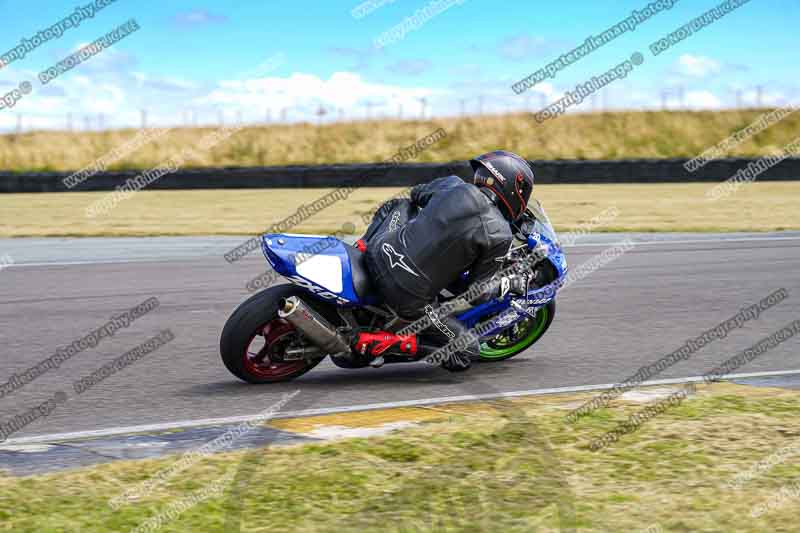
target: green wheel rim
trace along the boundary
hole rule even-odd
[[[486,359],[495,359],[505,357],[515,353],[527,347],[537,340],[543,333],[549,317],[549,309],[545,306],[538,310],[535,321],[531,322],[529,331],[520,339],[511,345],[502,347],[492,347],[486,342],[481,342],[480,349],[480,357]]]

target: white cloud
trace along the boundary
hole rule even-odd
[[[184,26],[199,26],[213,24],[220,24],[228,21],[228,17],[224,15],[220,15],[212,13],[204,9],[196,9],[190,11],[179,13],[173,17],[173,21],[179,25]]]
[[[703,78],[720,73],[722,67],[720,63],[708,57],[689,54],[684,54],[679,57],[677,69],[679,73],[692,77],[699,78]]]
[[[217,88],[206,96],[194,100],[195,105],[227,106],[262,109],[270,108],[279,109],[283,108],[313,110],[322,105],[331,108],[343,108],[349,117],[363,115],[366,102],[372,102],[378,107],[382,106],[394,110],[399,104],[410,108],[419,105],[418,98],[429,98],[444,94],[443,91],[423,87],[411,88],[365,81],[360,75],[348,72],[335,72],[327,79],[322,79],[314,75],[302,73],[294,73],[287,77],[269,77],[246,80],[232,80],[220,81]]]
[[[607,94],[606,98],[599,97],[599,102],[607,101],[609,109],[618,110],[628,109],[643,110],[658,110],[662,108],[662,101],[660,89],[653,90],[635,86],[628,83],[606,87]],[[684,89],[683,100],[680,99],[680,94],[675,87],[666,92],[667,109],[677,109],[682,106],[695,109],[719,109],[723,107],[722,99],[716,94],[708,90],[702,90]],[[584,110],[590,109],[590,104],[585,103],[590,99],[584,101]]]
[[[531,89],[532,92],[537,93],[543,94],[549,97],[555,95],[556,91],[554,87],[551,83],[547,82],[541,82]]]
[[[103,122],[110,127],[127,127],[139,125],[139,109],[152,109],[151,116],[165,122],[180,123],[181,113],[187,94],[191,97],[197,95],[200,87],[192,82],[173,78],[162,78],[123,72],[93,72],[80,66],[42,87],[35,71],[8,67],[0,73],[4,81],[12,81],[15,88],[21,79],[31,82],[32,92],[26,95],[12,108],[0,110],[0,131],[14,130],[20,115],[24,129],[64,128],[70,114],[75,127],[82,127],[86,119],[97,125],[98,115],[103,114]],[[0,92],[5,93],[13,87],[10,86]]]
[[[63,128],[70,113],[75,127],[82,127],[87,118],[95,125],[101,113],[107,127],[139,127],[141,120],[140,110],[146,110],[148,125],[180,125],[189,122],[204,125],[217,124],[222,114],[227,123],[239,117],[248,122],[263,122],[269,112],[272,120],[283,118],[281,111],[286,108],[288,121],[317,121],[316,113],[321,105],[327,112],[325,120],[337,120],[341,108],[345,119],[365,118],[369,110],[372,117],[395,116],[402,110],[404,116],[419,116],[422,106],[421,99],[426,99],[426,116],[459,114],[462,104],[469,114],[480,108],[487,113],[494,113],[534,109],[554,100],[574,87],[541,83],[523,98],[509,93],[510,79],[482,79],[478,72],[467,72],[476,65],[461,65],[457,81],[440,88],[432,87],[421,80],[409,86],[371,80],[359,73],[340,71],[325,78],[301,72],[278,76],[279,67],[285,64],[285,57],[278,55],[263,63],[264,67],[223,81],[200,82],[174,76],[161,76],[111,67],[100,72],[77,68],[42,88],[34,71],[8,67],[0,72],[1,94],[9,91],[22,80],[31,80],[34,92],[24,97],[14,108],[0,111],[0,131],[14,130],[18,114],[23,116],[24,128]],[[612,109],[658,109],[661,105],[660,93],[625,81],[607,88],[596,99],[597,107],[607,106]],[[683,104],[694,109],[720,109],[723,101],[730,104],[732,91],[712,92],[705,82],[689,83],[683,78],[684,95]],[[714,71],[720,64],[707,58],[683,55],[680,64],[696,74]],[[761,95],[765,104],[780,100],[782,94],[774,89]],[[745,103],[756,102],[752,87],[742,87]],[[670,108],[678,106],[678,97],[673,89],[667,103]],[[593,106],[589,100],[581,109],[590,110]]]
[[[686,103],[689,107],[707,109],[717,109],[723,106],[720,99],[715,95],[712,92],[703,90],[704,91],[688,91],[686,94]]]
[[[792,101],[789,91],[774,90],[767,86],[762,86],[762,91],[760,95],[758,91],[755,87],[743,88],[740,93],[743,106],[755,106],[759,105],[768,106],[783,106]],[[795,103],[798,100],[794,99]]]
[[[449,102],[449,91],[421,86],[410,87],[366,81],[359,73],[338,72],[325,79],[306,73],[294,73],[286,77],[270,76],[247,79],[225,80],[204,86],[195,82],[175,77],[159,77],[140,72],[92,73],[76,69],[42,87],[33,71],[9,68],[3,69],[1,81],[30,80],[34,89],[11,109],[4,109],[0,114],[0,131],[14,130],[18,114],[22,115],[24,128],[63,128],[70,113],[75,127],[82,127],[86,117],[95,125],[101,113],[108,127],[138,127],[141,120],[140,110],[146,110],[149,125],[180,125],[190,116],[196,116],[199,124],[216,124],[221,112],[229,122],[240,115],[244,121],[263,121],[267,110],[271,110],[273,119],[278,119],[283,108],[288,109],[287,120],[315,121],[320,104],[328,111],[328,119],[336,118],[341,108],[347,118],[364,118],[369,103],[373,117],[385,114],[394,116],[401,107],[406,114],[419,114],[422,98],[427,99],[427,115]],[[16,86],[16,82],[3,89],[4,93]]]

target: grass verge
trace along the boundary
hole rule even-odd
[[[580,531],[642,531],[649,527],[670,531],[796,531],[797,499],[785,498],[757,519],[751,515],[758,505],[777,501],[777,495],[800,475],[800,467],[792,459],[775,465],[735,490],[726,483],[780,448],[796,442],[799,392],[721,384],[710,387],[699,386],[697,395],[644,424],[640,429],[601,451],[590,451],[587,443],[643,407],[619,400],[570,426],[563,416],[587,396],[535,397],[479,404],[446,405],[428,409],[417,427],[384,436],[227,453],[208,457],[134,503],[113,512],[107,505],[109,499],[172,463],[176,458],[108,464],[92,468],[25,478],[0,477],[0,529],[19,531],[119,531],[134,528],[236,469],[249,470],[248,475],[235,477],[241,491],[208,497],[162,525],[165,531],[222,531],[234,523],[245,531],[555,531],[573,526]]]
[[[142,191],[123,201],[107,214],[91,218],[85,217],[85,207],[105,196],[106,192],[11,194],[0,195],[0,237],[45,236],[138,236],[161,235],[256,235],[295,212],[300,205],[311,203],[331,189],[253,189],[244,190]],[[535,196],[541,200],[559,232],[574,229],[613,206],[617,207],[619,215],[609,226],[596,228],[597,231],[679,231],[695,232],[768,231],[800,229],[800,213],[797,209],[800,182],[759,182],[743,186],[735,195],[715,201],[708,200],[704,194],[713,184],[618,184],[596,185],[537,185]],[[360,216],[372,212],[384,201],[399,192],[402,188],[361,188],[346,199],[333,204],[289,231],[325,234],[340,230],[345,222],[352,222],[360,233],[365,227]]]

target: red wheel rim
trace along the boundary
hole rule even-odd
[[[287,376],[301,370],[307,366],[306,360],[289,361],[285,362],[275,359],[275,355],[282,355],[286,348],[288,342],[295,334],[295,327],[283,319],[275,319],[262,326],[257,328],[250,338],[243,354],[245,370],[250,374],[265,379],[275,379]]]

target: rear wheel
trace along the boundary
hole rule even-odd
[[[555,301],[553,300],[537,311],[535,318],[527,318],[519,322],[492,339],[480,343],[480,361],[497,361],[509,359],[527,349],[539,340],[547,330],[552,322],[555,314]]]
[[[280,285],[263,290],[242,303],[234,312],[225,324],[220,341],[220,354],[227,369],[242,380],[252,383],[267,383],[289,381],[309,371],[320,362],[323,358],[313,360],[301,359],[284,360],[285,351],[291,346],[297,346],[300,339],[300,333],[288,322],[278,317],[278,303],[281,298],[303,294],[300,289],[292,285]]]

